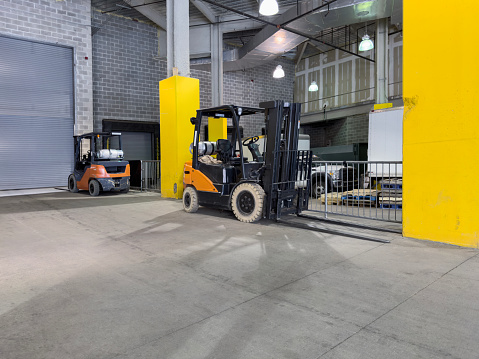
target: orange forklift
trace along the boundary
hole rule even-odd
[[[121,191],[125,193],[129,191],[130,187],[130,167],[128,161],[123,160],[123,154],[121,140],[121,133],[111,132],[93,132],[74,137],[74,171],[68,178],[68,188],[70,192],[77,192],[80,190],[88,190],[91,196],[98,196],[101,191]]]
[[[245,107],[229,105],[206,109],[197,110],[197,115],[189,120],[195,125],[193,142],[190,148],[192,159],[184,164],[184,185],[183,204],[186,212],[196,212],[200,205],[233,211],[237,219],[243,222],[255,222],[262,218],[279,220],[283,214],[299,214],[308,204],[312,158],[311,151],[298,151],[300,104],[292,103],[277,100],[259,104],[260,108]],[[229,118],[233,125],[232,134],[226,139],[220,139],[215,142],[199,141],[202,117]],[[262,149],[258,145],[259,136],[240,139],[240,121],[242,117],[256,115],[259,121],[265,120],[266,139]],[[243,154],[243,147],[251,153],[252,162]],[[216,159],[211,156],[216,154]]]

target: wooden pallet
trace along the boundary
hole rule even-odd
[[[402,209],[402,203],[395,203],[397,204],[389,203],[381,203],[379,206],[380,208],[385,209]]]
[[[393,197],[397,197],[401,198],[402,196],[402,191],[397,192],[385,190],[382,190],[380,194],[379,195],[380,199],[382,196],[382,198]]]
[[[355,189],[353,190],[342,192],[341,196],[361,196],[363,197],[368,196],[373,197],[377,197],[380,191],[379,191],[375,189]]]
[[[378,196],[380,192],[375,189],[354,189],[354,190],[343,192],[341,197],[343,205],[352,206],[375,207],[377,202]]]
[[[342,203],[341,193],[329,193],[327,197],[324,194],[323,196],[322,194],[320,199],[322,204],[325,204],[327,198],[327,203],[330,204],[337,204],[341,205]]]
[[[397,203],[401,202],[402,204],[402,197],[382,197],[382,195],[379,199],[379,203]]]
[[[332,192],[328,193],[327,198],[327,204],[334,204],[341,205],[343,204],[348,205],[352,203],[358,204],[357,200],[358,201],[363,201],[368,207],[372,202],[376,202],[378,194],[381,193],[377,190],[371,189],[355,189],[350,191],[340,192]],[[322,195],[320,199],[322,204],[325,204],[326,200],[326,196]]]
[[[343,202],[343,205],[350,206],[371,207],[376,207],[377,203],[374,199],[374,201],[365,199],[343,199],[342,204]]]
[[[378,204],[379,207],[385,209],[402,209],[402,197],[380,197]]]

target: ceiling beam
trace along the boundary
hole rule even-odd
[[[296,56],[295,60],[295,64],[297,67],[302,58],[305,50],[307,46],[308,42],[303,42],[300,46],[299,44],[299,49]]]
[[[322,49],[318,47],[320,46],[318,46],[311,41],[307,41],[308,44],[312,46],[316,49],[321,53],[326,52]]]
[[[161,28],[166,31],[167,27],[166,16],[161,15],[155,7],[155,6],[151,4],[145,3],[145,0],[124,0],[127,4],[134,8],[143,15],[148,18],[155,23]]]
[[[237,10],[231,7],[220,4],[215,0],[203,0],[203,1],[215,6],[219,7],[224,9],[238,14],[248,18],[253,19],[267,25],[273,26],[279,30],[282,29],[286,31],[308,39],[313,42],[320,43],[339,50],[374,63],[375,61],[371,59],[353,52],[347,50],[340,47],[324,41],[318,39],[305,33],[296,30],[290,27],[283,25],[289,23],[289,21],[279,24],[251,15],[242,11]],[[316,11],[327,6],[337,0],[331,0],[304,13],[299,17],[305,16],[305,15]]]
[[[216,23],[217,22],[217,18],[213,12],[210,7],[203,2],[199,0],[190,0],[193,5],[212,23]]]

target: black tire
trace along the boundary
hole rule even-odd
[[[68,178],[68,190],[73,193],[77,193],[78,191],[77,182],[73,174],[71,174]]]
[[[121,192],[126,194],[127,193],[129,192],[130,188],[130,186],[126,187],[128,188],[122,190]]]
[[[199,207],[197,191],[194,187],[188,187],[184,189],[183,198],[183,202],[184,210],[189,213],[193,213],[197,211]]]
[[[248,223],[256,222],[262,218],[265,193],[262,187],[254,183],[242,183],[235,188],[231,198],[231,205],[233,212],[237,219],[243,222]]]
[[[321,195],[325,194],[325,187],[322,179],[320,178],[316,178],[312,180],[311,196],[314,198],[319,198],[322,196]],[[329,187],[328,190],[329,193],[331,191]]]
[[[100,192],[100,185],[98,181],[94,179],[92,179],[89,183],[89,192],[91,196],[98,196]]]

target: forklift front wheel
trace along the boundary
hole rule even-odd
[[[237,186],[234,191],[231,198],[232,198],[231,203],[232,209],[237,219],[247,223],[256,222],[262,218],[264,199],[265,194],[263,189],[260,185],[253,183],[242,183]]]
[[[73,193],[79,192],[78,191],[78,189],[76,180],[73,174],[71,174],[68,178],[68,190]]]
[[[89,186],[89,192],[91,196],[98,196],[100,192],[100,185],[98,181],[93,179],[93,180],[90,181]]]
[[[195,188],[193,187],[188,187],[184,189],[183,198],[183,202],[184,210],[189,213],[193,213],[197,211],[199,206],[197,192]]]

